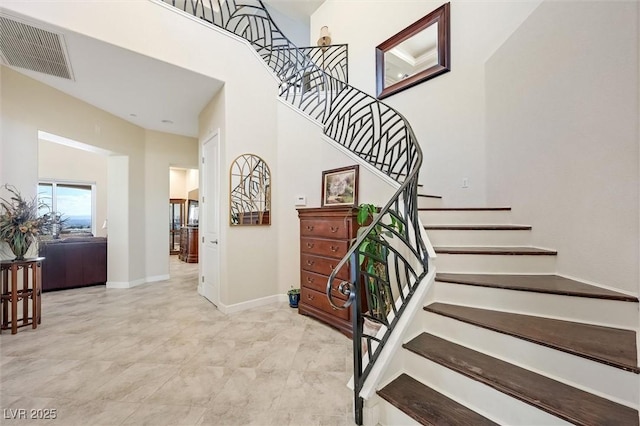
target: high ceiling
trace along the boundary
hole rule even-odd
[[[26,18],[26,23],[63,35],[75,80],[69,80],[20,68],[12,69],[144,128],[188,136],[196,137],[198,132],[198,113],[223,85],[221,81],[148,57],[60,28]],[[266,0],[265,2],[293,19],[306,20],[324,0]],[[9,18],[25,21],[22,17],[9,14]],[[7,12],[0,8],[0,13]]]
[[[308,21],[309,16],[326,0],[262,0],[267,4],[282,13],[294,19]]]

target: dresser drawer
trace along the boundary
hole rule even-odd
[[[300,241],[301,252],[328,257],[332,257],[341,259],[347,253],[349,246],[349,241],[345,240],[337,240],[319,239],[303,237]]]
[[[326,292],[326,288],[328,277],[324,275],[317,274],[312,272],[304,271],[304,269],[301,273],[301,281],[300,286],[320,292],[324,294]],[[340,298],[346,300],[348,296],[345,295],[338,291],[338,286],[344,281],[340,279],[336,279],[333,284],[332,293],[336,298]]]
[[[349,320],[349,308],[345,309],[334,309],[330,304],[326,294],[303,287],[301,290],[301,297],[300,302],[314,307],[323,311],[331,314],[331,315],[345,320]]]
[[[308,271],[327,276],[331,274],[337,264],[339,263],[340,259],[334,259],[316,256],[302,253],[301,256],[301,270]],[[349,280],[350,275],[349,266],[349,262],[347,262],[339,271],[336,275],[336,277],[342,280]]]
[[[337,219],[300,219],[300,236],[338,239],[350,239],[350,224],[349,220],[343,218]]]

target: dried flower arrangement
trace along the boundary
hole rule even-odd
[[[8,185],[3,186],[12,196],[8,200],[0,197],[0,241],[6,241],[18,260],[22,260],[30,245],[36,241],[37,235],[44,233],[50,232],[54,216],[50,212],[39,217],[39,210],[47,205],[39,202],[36,197],[30,200],[24,199],[20,193],[14,186]]]

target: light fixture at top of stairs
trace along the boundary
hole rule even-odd
[[[330,45],[332,41],[330,35],[328,28],[328,26],[322,26],[320,32],[320,36],[317,42],[317,45],[323,48],[323,50],[328,46]]]

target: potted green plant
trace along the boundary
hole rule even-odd
[[[387,267],[385,261],[388,255],[388,251],[386,243],[386,238],[393,238],[393,234],[379,223],[371,231],[368,236],[359,247],[359,262],[361,269],[365,274],[365,284],[371,297],[370,298],[369,314],[374,318],[379,319],[385,322],[394,302],[389,286],[379,284],[387,282]],[[358,206],[357,223],[362,226],[377,218],[379,208],[372,204],[363,203]],[[387,226],[402,232],[402,223],[390,214],[390,222]],[[359,232],[364,232],[366,228],[362,227]]]
[[[291,308],[297,308],[300,298],[300,288],[295,288],[291,287],[287,292],[287,294],[289,298],[289,304]]]

